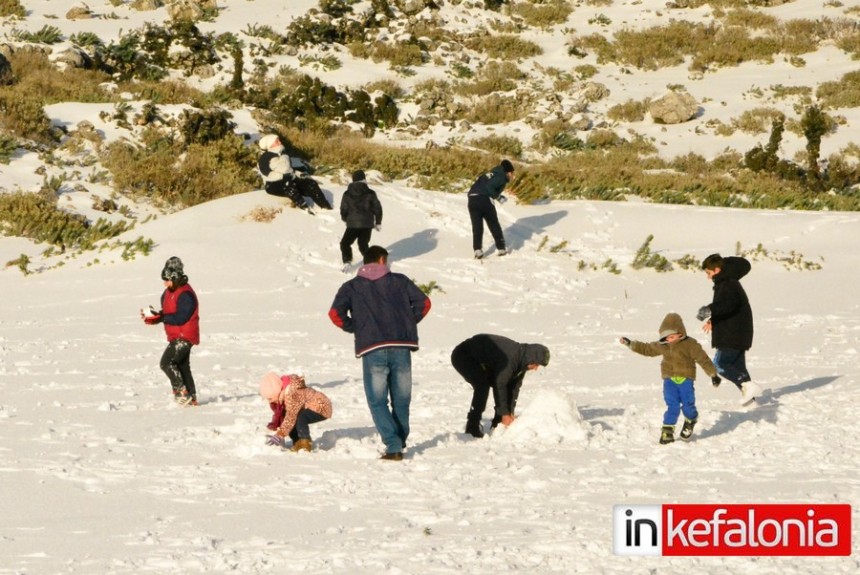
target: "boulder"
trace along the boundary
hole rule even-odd
[[[649,106],[649,112],[654,122],[662,124],[676,124],[685,122],[695,117],[698,112],[699,108],[698,104],[694,97],[685,92],[677,92],[673,91],[651,102]]]

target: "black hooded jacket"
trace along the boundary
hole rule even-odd
[[[747,295],[739,280],[751,270],[751,263],[743,257],[725,257],[723,261],[723,266],[720,272],[713,276],[714,290],[713,300],[710,305],[712,326],[711,339],[712,346],[717,349],[725,348],[744,351],[750,349],[753,339],[753,316]]]
[[[348,228],[368,229],[382,224],[382,208],[375,191],[369,188],[365,181],[359,181],[350,183],[341,200],[340,213],[343,220]]]

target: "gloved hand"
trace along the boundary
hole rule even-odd
[[[711,317],[711,310],[709,305],[707,305],[699,308],[698,312],[695,318],[700,321],[704,321]]]
[[[507,197],[503,195],[499,195],[496,199],[497,200],[499,204],[503,204],[507,201]]]
[[[711,378],[712,379],[712,383],[714,387],[719,387],[719,386],[721,382],[721,378],[717,375],[716,375]]]
[[[154,325],[163,322],[163,316],[161,313],[157,313],[157,314],[144,317],[145,324],[150,325]]]
[[[621,337],[619,341],[626,346],[630,347],[631,341],[629,338],[625,337]]]
[[[375,231],[380,232],[381,232],[381,224],[378,224],[374,226]]]
[[[269,446],[277,446],[283,448],[285,445],[285,440],[276,434],[267,436],[266,445]]]

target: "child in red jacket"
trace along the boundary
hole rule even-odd
[[[291,374],[281,376],[269,371],[260,381],[260,394],[268,403],[274,415],[267,428],[276,432],[268,437],[267,444],[285,447],[285,439],[288,435],[293,442],[290,452],[312,451],[312,442],[308,425],[331,418],[332,408],[329,398],[323,393],[306,386],[304,376]]]

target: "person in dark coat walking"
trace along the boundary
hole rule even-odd
[[[720,375],[734,383],[742,393],[742,405],[750,404],[762,389],[752,381],[746,366],[745,353],[751,348],[753,339],[753,315],[747,295],[739,280],[751,270],[750,262],[742,257],[722,257],[718,254],[710,254],[701,264],[708,278],[713,281],[713,300],[711,304],[701,307],[696,318],[704,322],[703,330],[711,335],[711,344],[716,350],[713,360]]]
[[[405,275],[391,272],[388,266],[388,252],[380,246],[371,246],[364,257],[364,264],[357,273],[356,277],[344,283],[337,292],[328,315],[334,324],[345,332],[354,334],[355,355],[362,359],[364,388],[368,405],[376,428],[385,444],[384,460],[400,461],[410,431],[409,418],[412,386],[411,353],[419,348],[417,324],[427,315],[431,307],[431,300]]]
[[[540,344],[522,344],[501,335],[478,334],[458,344],[452,352],[451,361],[454,368],[473,388],[473,394],[467,418],[465,432],[477,438],[484,436],[481,421],[491,389],[494,397],[495,412],[491,425],[493,429],[500,423],[508,427],[515,419],[515,408],[525,373],[549,364],[550,354],[548,348]]]
[[[498,218],[497,212],[492,200],[504,203],[507,199],[502,193],[505,187],[513,178],[514,167],[510,161],[505,159],[500,164],[489,171],[480,175],[473,184],[468,193],[468,208],[470,216],[472,229],[474,257],[480,260],[484,255],[482,246],[483,238],[483,228],[485,220],[494,240],[498,255],[503,256],[507,254],[505,239]]]
[[[353,260],[352,244],[358,240],[358,249],[362,257],[367,253],[373,229],[380,230],[383,212],[376,193],[367,185],[364,170],[356,170],[352,176],[352,180],[344,194],[341,201],[340,212],[341,218],[346,224],[346,229],[340,242],[340,247],[343,264],[351,264]]]

